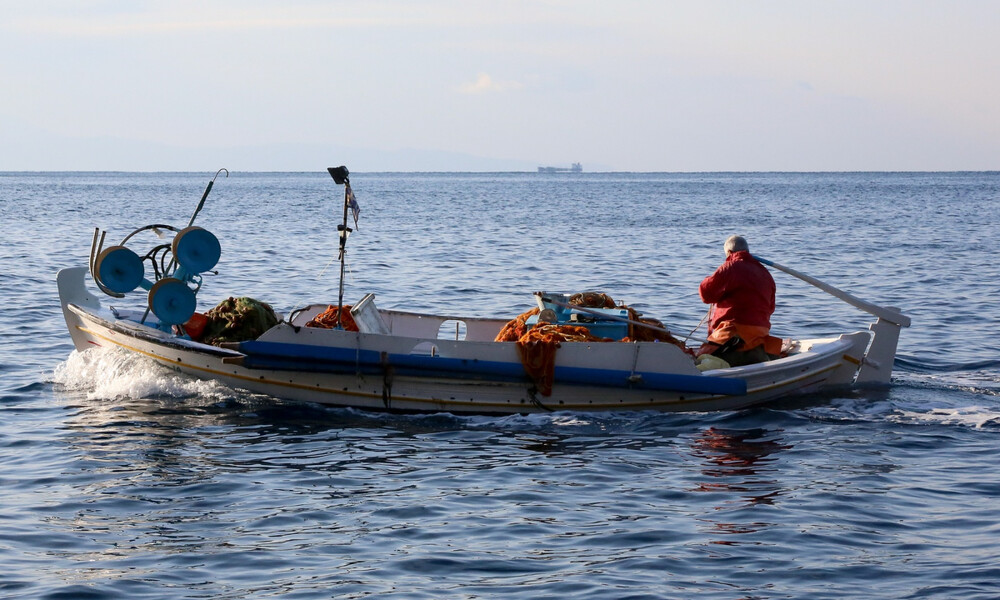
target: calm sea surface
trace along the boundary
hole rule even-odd
[[[184,378],[142,360],[104,351],[74,352],[59,309],[55,285],[57,269],[87,262],[94,226],[108,229],[110,243],[151,222],[185,226],[212,174],[6,173],[0,177],[0,598],[405,598],[1000,599],[1000,173],[702,174],[352,174],[362,218],[348,245],[347,302],[375,291],[380,307],[513,317],[533,305],[531,292],[601,290],[688,335],[705,313],[696,286],[723,259],[722,242],[732,232],[746,235],[754,252],[877,303],[900,307],[914,320],[903,332],[890,388],[800,398],[769,407],[730,413],[555,414],[527,417],[398,416],[298,405]],[[285,312],[307,302],[337,300],[336,230],[344,190],[320,171],[306,174],[235,173],[219,180],[197,222],[220,237],[224,257],[198,296],[202,311],[231,295],[254,296]],[[868,316],[782,273],[775,273],[779,298],[774,333],[827,335],[867,327]]]

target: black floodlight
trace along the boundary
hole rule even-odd
[[[340,185],[345,184],[348,180],[349,176],[349,172],[346,166],[340,166],[338,167],[329,167],[328,171],[334,180],[336,184]]]

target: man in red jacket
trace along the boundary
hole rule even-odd
[[[708,342],[699,350],[698,354],[712,353],[735,366],[764,361],[779,354],[781,349],[781,340],[770,335],[770,317],[775,308],[775,283],[767,269],[750,254],[747,242],[743,237],[734,234],[725,241],[726,260],[714,273],[703,280],[698,290],[702,301],[713,305],[710,313]]]

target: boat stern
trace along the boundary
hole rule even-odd
[[[901,328],[910,326],[910,318],[900,313],[894,315],[882,315],[869,328],[872,333],[872,340],[862,359],[855,382],[857,384],[889,384]]]

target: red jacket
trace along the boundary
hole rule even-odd
[[[716,304],[709,322],[709,331],[713,330],[720,322],[729,321],[744,325],[770,327],[770,317],[775,308],[775,283],[768,270],[747,251],[741,251],[730,254],[722,265],[714,273],[703,280],[699,288],[699,294],[704,303]]]

